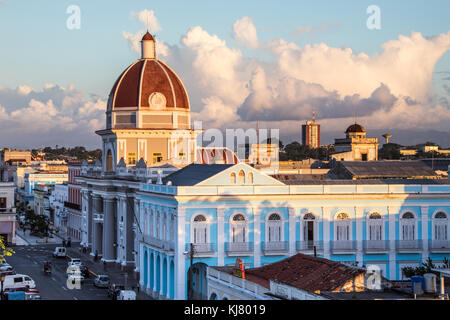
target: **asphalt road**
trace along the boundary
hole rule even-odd
[[[107,289],[102,288],[98,288],[93,285],[94,277],[91,273],[89,278],[85,279],[81,286],[81,289],[69,289],[67,286],[67,258],[53,258],[52,253],[57,245],[53,244],[44,245],[28,246],[17,246],[13,248],[16,253],[6,259],[9,264],[14,267],[17,274],[24,274],[29,276],[36,282],[36,287],[40,292],[41,300],[111,300],[107,295]],[[50,275],[44,273],[44,261],[51,261],[52,265],[52,271]]]

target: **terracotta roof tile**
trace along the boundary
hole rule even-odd
[[[340,287],[365,271],[366,270],[349,267],[340,263],[326,259],[314,257],[302,254],[298,254],[291,257],[259,268],[255,268],[246,270],[246,278],[251,281],[255,282],[268,288],[271,279],[294,287],[311,292],[318,290],[325,292],[332,291]]]

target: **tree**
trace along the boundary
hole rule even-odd
[[[6,262],[5,257],[7,256],[11,256],[15,253],[11,248],[7,248],[4,242],[4,240],[2,236],[0,236],[0,263],[4,263]]]
[[[380,158],[385,159],[394,160],[400,159],[401,155],[400,151],[401,145],[393,143],[387,143],[389,144],[384,144],[382,148],[379,151]]]

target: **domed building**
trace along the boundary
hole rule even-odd
[[[141,43],[142,56],[123,71],[114,84],[109,95],[106,113],[106,129],[95,132],[103,138],[103,171],[115,171],[118,164],[122,158],[127,166],[135,166],[142,157],[147,166],[157,166],[167,163],[174,163],[180,165],[185,165],[195,160],[195,142],[197,133],[191,129],[190,106],[187,92],[181,80],[175,72],[163,62],[156,58],[155,39],[148,31],[143,37]]]
[[[330,156],[339,161],[378,161],[378,138],[366,138],[367,133],[363,126],[356,123],[349,126],[345,132],[347,137],[343,139],[335,139],[335,153]]]

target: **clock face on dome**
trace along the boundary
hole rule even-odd
[[[165,96],[162,93],[158,92],[153,92],[149,97],[149,104],[150,108],[158,110],[162,109],[166,107],[166,100]]]

